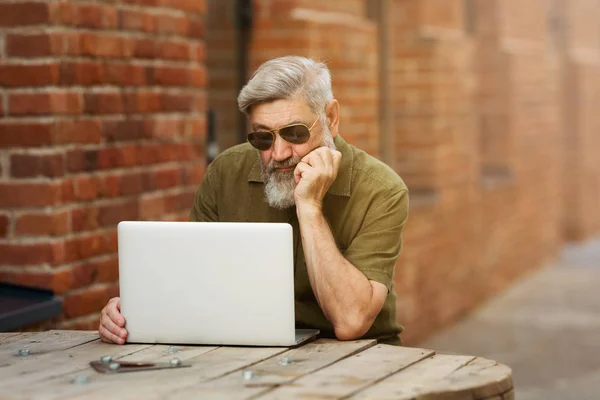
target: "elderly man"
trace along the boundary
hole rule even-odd
[[[294,268],[296,328],[319,328],[323,336],[347,340],[362,338],[376,338],[385,343],[400,344],[399,334],[402,328],[395,320],[395,294],[393,290],[393,272],[402,244],[402,232],[408,215],[408,191],[400,177],[386,165],[362,151],[346,143],[339,134],[339,102],[333,98],[329,71],[324,64],[306,58],[289,56],[271,60],[260,66],[238,97],[239,108],[249,118],[248,142],[226,150],[211,163],[197,191],[190,215],[190,221],[267,222],[286,222],[292,224],[294,235]],[[124,317],[120,313],[120,298],[113,298],[102,311],[99,333],[103,340],[123,344],[127,336]]]

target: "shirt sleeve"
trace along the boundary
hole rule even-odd
[[[191,209],[189,218],[191,222],[218,222],[217,191],[217,183],[218,181],[215,176],[216,171],[213,165],[208,166],[206,173],[195,194],[194,201]]]
[[[408,215],[408,191],[404,189],[385,197],[373,206],[369,208],[362,227],[357,235],[352,241],[344,253],[344,257],[365,275],[369,279],[384,284],[391,291],[395,266],[398,257],[402,248],[402,234]]]

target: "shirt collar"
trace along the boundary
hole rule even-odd
[[[351,183],[353,163],[353,153],[351,148],[339,134],[334,139],[334,143],[338,151],[342,152],[342,157],[337,177],[331,186],[328,191],[329,194],[341,196],[350,196],[351,190]],[[248,181],[253,182],[264,183],[261,174],[261,160],[256,150],[256,159],[248,176]]]

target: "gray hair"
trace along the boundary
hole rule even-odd
[[[322,118],[324,117],[324,108],[333,98],[330,72],[325,64],[308,58],[297,56],[285,56],[265,62],[258,68],[249,81],[242,89],[238,97],[238,105],[241,112],[248,115],[252,106],[256,104],[283,99],[291,99],[301,94],[311,109]]]

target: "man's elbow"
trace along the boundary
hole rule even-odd
[[[346,321],[334,327],[334,333],[337,339],[341,341],[346,341],[359,339],[365,335],[373,324],[374,320],[365,316],[356,316],[352,318],[346,318]]]

